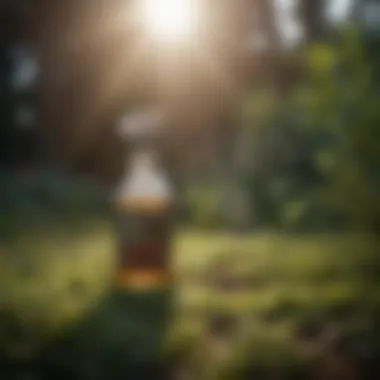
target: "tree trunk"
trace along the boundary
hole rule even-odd
[[[318,40],[323,37],[325,30],[325,21],[324,14],[326,6],[326,0],[298,0],[298,13],[300,21],[304,29],[304,38],[305,42],[308,42]]]

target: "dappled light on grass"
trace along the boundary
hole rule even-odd
[[[302,349],[293,337],[299,325],[313,317],[319,316],[324,330],[338,328],[339,335],[373,328],[377,316],[374,307],[379,304],[380,287],[378,271],[377,238],[369,235],[325,235],[321,234],[296,236],[275,234],[266,234],[242,237],[235,237],[218,234],[192,233],[178,236],[175,264],[178,278],[179,309],[178,322],[182,327],[177,330],[179,343],[181,334],[185,337],[190,335],[194,341],[202,341],[204,335],[201,325],[207,325],[210,312],[215,310],[235,316],[238,339],[230,344],[236,344],[230,363],[237,373],[243,373],[244,366],[250,366],[253,374],[255,366],[268,366],[275,363],[283,363],[284,367],[289,367],[293,362],[296,370],[302,360]],[[226,291],[225,285],[212,280],[213,275],[222,276],[221,270],[233,281],[240,284]],[[252,278],[241,287],[241,274]],[[310,352],[320,352],[313,343]]]
[[[108,254],[112,246],[111,233],[105,229],[91,231],[87,234],[79,234],[69,240],[55,233],[49,234],[43,231],[32,239],[26,239],[17,247],[18,251],[13,251],[14,247],[9,245],[7,254],[1,256],[0,277],[1,287],[3,291],[3,303],[10,303],[22,313],[23,308],[28,312],[34,309],[38,309],[39,317],[44,319],[44,331],[48,336],[50,330],[60,329],[62,324],[74,319],[83,312],[104,290],[112,270],[113,257]]]
[[[339,332],[372,328],[380,310],[380,288],[376,276],[378,268],[375,240],[370,236],[334,236],[312,235],[303,237],[267,234],[237,237],[220,234],[188,232],[184,231],[177,236],[173,263],[177,285],[173,316],[165,352],[179,362],[186,360],[182,371],[196,372],[203,368],[208,371],[243,373],[248,370],[254,372],[254,363],[282,363],[286,368],[293,360],[295,367],[300,360],[300,347],[295,334],[300,325],[311,317],[319,316],[324,329],[339,327]],[[88,361],[89,371],[108,371],[98,363],[108,357],[115,370],[124,361],[133,356],[135,335],[148,333],[143,323],[141,333],[132,314],[133,303],[125,314],[117,310],[117,301],[106,296],[111,280],[113,264],[113,235],[109,224],[103,222],[98,229],[72,236],[64,245],[55,243],[60,240],[52,235],[44,242],[39,235],[24,241],[24,248],[33,247],[32,260],[27,261],[33,270],[27,272],[8,255],[2,255],[0,268],[3,297],[1,324],[1,344],[8,354],[19,355],[28,348],[25,342],[33,341],[33,352],[44,342],[52,346],[50,360],[68,360],[75,369]],[[214,321],[230,321],[231,331],[214,334]],[[225,288],[225,284],[211,278],[223,275],[236,285]],[[11,329],[8,320],[17,325]],[[242,276],[251,280],[241,282]],[[198,357],[200,352],[204,352],[202,360]],[[207,366],[203,360],[208,357]]]

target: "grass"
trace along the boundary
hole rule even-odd
[[[380,307],[379,257],[375,237],[361,235],[309,236],[294,236],[274,234],[253,234],[249,236],[230,236],[226,234],[193,232],[178,233],[174,246],[173,263],[177,284],[177,295],[168,343],[173,351],[192,346],[196,352],[205,334],[212,313],[227,313],[235,316],[237,320],[236,337],[229,344],[233,349],[230,356],[233,363],[242,363],[246,361],[279,361],[281,357],[286,358],[292,353],[293,331],[299,322],[311,315],[319,315],[328,323],[362,324],[369,325]],[[63,330],[80,319],[109,287],[114,262],[112,226],[106,222],[100,222],[80,233],[44,230],[37,234],[26,236],[12,245],[4,246],[0,261],[1,316],[0,331],[3,347],[13,352],[19,352],[20,342],[9,331],[9,312],[17,315],[24,332],[33,332],[34,341],[38,342]],[[249,281],[227,290],[220,285],[218,278],[222,275],[229,278],[230,283],[246,277]],[[31,340],[29,333],[24,333],[22,340]]]

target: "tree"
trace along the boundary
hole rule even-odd
[[[372,47],[375,42],[367,36],[359,34],[355,27],[343,27],[329,42],[315,42],[309,44],[294,54],[302,63],[304,73],[287,93],[287,98],[279,98],[275,92],[252,90],[245,111],[245,123],[248,130],[245,141],[251,141],[247,151],[251,151],[249,160],[256,164],[249,172],[247,187],[253,196],[253,206],[268,204],[266,208],[261,210],[261,214],[266,215],[272,210],[271,223],[278,223],[283,217],[285,223],[291,222],[295,228],[313,227],[334,228],[351,228],[363,230],[378,230],[380,223],[379,197],[380,137],[378,130],[380,114],[376,105],[379,101],[379,66],[376,53]]]
[[[1,99],[0,104],[0,119],[1,153],[1,165],[9,165],[13,157],[13,151],[12,146],[14,142],[14,130],[12,124],[13,115],[12,110],[12,97],[9,79],[12,71],[11,53],[11,48],[14,31],[13,25],[14,19],[14,14],[11,2],[5,1],[0,4],[0,50],[0,95]]]
[[[336,42],[312,44],[307,50],[306,61],[308,75],[296,92],[296,108],[299,112],[298,127],[307,132],[310,150],[314,156],[314,164],[323,177],[323,181],[309,194],[324,212],[326,217],[337,221],[340,226],[364,230],[378,230],[380,215],[378,194],[379,190],[380,137],[377,126],[380,122],[380,114],[376,105],[379,101],[378,86],[374,78],[378,69],[366,48],[366,40],[354,28],[346,27],[338,35]]]
[[[323,36],[325,29],[325,22],[324,13],[326,6],[326,0],[316,0],[310,1],[298,0],[298,10],[299,18],[304,30],[304,38],[305,42],[309,42],[314,41],[319,39]]]

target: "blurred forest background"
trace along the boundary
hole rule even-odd
[[[373,0],[266,0],[204,0],[208,6],[202,31],[209,60],[201,60],[194,51],[183,52],[176,57],[175,68],[162,82],[169,88],[166,104],[172,112],[172,121],[162,142],[161,153],[183,200],[173,258],[178,298],[168,342],[168,357],[175,358],[179,378],[274,379],[297,378],[378,379],[380,295],[380,253],[377,243],[380,226],[380,2]],[[1,380],[38,373],[36,360],[42,356],[45,368],[54,362],[61,364],[63,378],[116,379],[119,357],[115,350],[106,353],[108,343],[120,333],[110,313],[96,318],[106,320],[100,329],[95,320],[82,330],[74,330],[80,319],[109,287],[114,256],[110,193],[122,175],[128,151],[114,129],[121,117],[141,98],[150,96],[157,78],[155,51],[149,48],[135,61],[139,38],[128,18],[128,0],[90,1],[1,0],[0,5],[0,167],[0,251],[0,322]],[[97,367],[105,355],[109,355],[106,368]],[[318,357],[321,361],[315,368],[310,364]],[[313,375],[301,374],[301,368]]]

